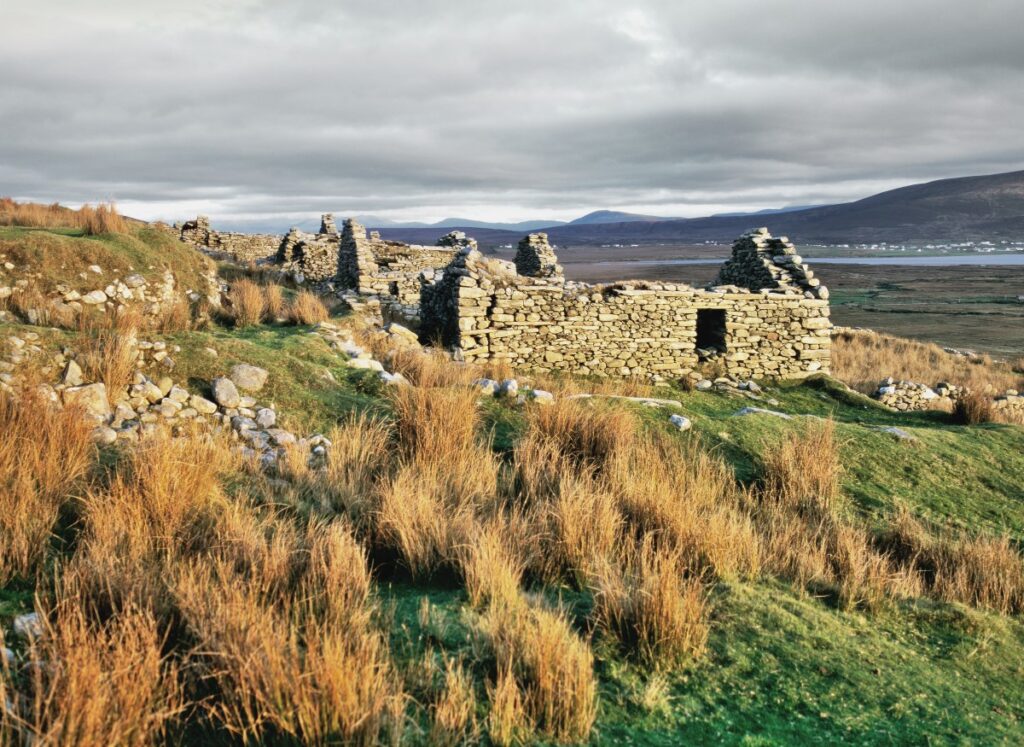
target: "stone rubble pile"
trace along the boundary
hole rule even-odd
[[[68,324],[84,311],[118,314],[129,307],[149,318],[161,314],[174,304],[183,301],[194,303],[205,301],[215,307],[220,305],[221,287],[212,266],[204,276],[205,288],[178,290],[175,274],[165,269],[158,280],[150,280],[132,268],[124,277],[111,273],[96,265],[91,265],[87,271],[79,274],[85,289],[76,289],[65,283],[59,283],[46,290],[40,289],[40,278],[28,268],[23,268],[18,278],[9,285],[4,283],[8,275],[15,275],[17,268],[8,260],[0,272],[0,301],[15,299],[20,295],[33,299],[34,305],[26,301],[19,304],[28,323],[36,325],[48,325],[58,321]],[[0,308],[0,320],[10,317],[10,311]],[[99,285],[91,285],[95,279]]]
[[[962,389],[948,384],[941,383],[934,389],[924,384],[905,380],[895,381],[891,376],[881,382],[872,396],[881,403],[891,408],[901,411],[915,411],[932,409],[949,411],[953,407],[954,399],[962,393]]]
[[[443,247],[463,248],[467,247],[475,249],[479,247],[476,240],[468,236],[462,231],[454,230],[442,236],[436,241],[436,246]],[[379,239],[379,232],[376,237]]]

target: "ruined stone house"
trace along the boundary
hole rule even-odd
[[[828,294],[786,238],[772,238],[765,228],[740,236],[714,287],[702,289],[680,284],[636,281],[597,285],[565,281],[545,237],[535,233],[520,243],[516,257],[517,274],[509,276],[475,250],[463,250],[434,285],[423,289],[423,337],[438,337],[447,345],[459,348],[467,361],[504,360],[516,367],[599,375],[673,378],[689,374],[703,361],[717,361],[723,373],[739,378],[796,378],[829,369],[831,345]]]
[[[447,235],[431,247],[384,240],[352,219],[346,220],[339,236],[331,215],[326,215],[316,236],[293,229],[279,244],[276,259],[280,265],[332,289],[378,303],[382,314],[418,328],[424,341],[440,340],[470,361],[503,360],[516,367],[599,375],[673,378],[688,375],[704,362],[735,378],[796,378],[829,369],[831,344],[828,293],[786,237],[774,238],[763,227],[738,238],[714,285],[704,289],[676,283],[634,281],[597,285],[567,281],[545,233],[529,234],[519,244],[513,264],[483,256],[472,239],[457,231]]]

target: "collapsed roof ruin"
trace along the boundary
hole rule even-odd
[[[828,293],[786,237],[772,237],[764,227],[739,236],[715,283],[704,289],[676,283],[633,281],[596,285],[567,280],[545,233],[528,234],[518,245],[514,263],[483,256],[474,240],[457,231],[446,235],[431,247],[385,240],[349,218],[339,233],[329,213],[316,236],[293,229],[269,252],[265,240],[244,242],[237,234],[217,234],[202,217],[181,227],[181,238],[205,248],[237,253],[239,259],[249,259],[259,245],[262,258],[329,290],[378,305],[383,315],[417,328],[422,339],[459,349],[467,361],[502,360],[516,367],[597,375],[672,378],[688,375],[703,362],[714,362],[723,374],[739,378],[795,378],[829,370],[831,351]]]

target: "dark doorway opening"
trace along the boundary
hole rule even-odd
[[[698,309],[696,329],[697,335],[696,346],[699,358],[709,358],[726,351],[726,312],[722,309]]]

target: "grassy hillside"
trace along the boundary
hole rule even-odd
[[[412,385],[387,387],[371,370],[355,370],[316,325],[267,322],[234,326],[227,315],[195,330],[139,333],[174,350],[174,381],[209,397],[209,381],[239,362],[259,365],[270,373],[259,401],[273,404],[285,426],[301,434],[326,433],[332,442],[320,458],[289,449],[270,472],[242,456],[227,438],[158,434],[140,445],[95,446],[78,413],[0,394],[0,625],[14,661],[0,666],[0,694],[13,704],[0,719],[2,740],[44,743],[411,743],[1014,744],[1024,740],[1024,563],[1024,427],[999,424],[958,426],[945,413],[894,413],[827,377],[742,393],[519,374],[520,383],[554,391],[554,405],[479,395],[472,379],[508,371],[478,370],[406,347],[344,313],[330,319]],[[50,281],[69,283],[82,263],[120,269],[192,261],[158,235],[85,237],[33,232],[6,235],[8,250],[71,271]],[[0,322],[0,357],[10,355],[9,338],[28,339],[48,351],[85,345],[84,332]],[[13,632],[14,618],[34,608],[43,613],[43,635],[34,642]],[[573,393],[655,396],[680,402],[658,406],[601,396],[571,401]],[[682,433],[668,422],[672,413],[686,414],[693,427]],[[788,415],[737,414],[748,405]]]

